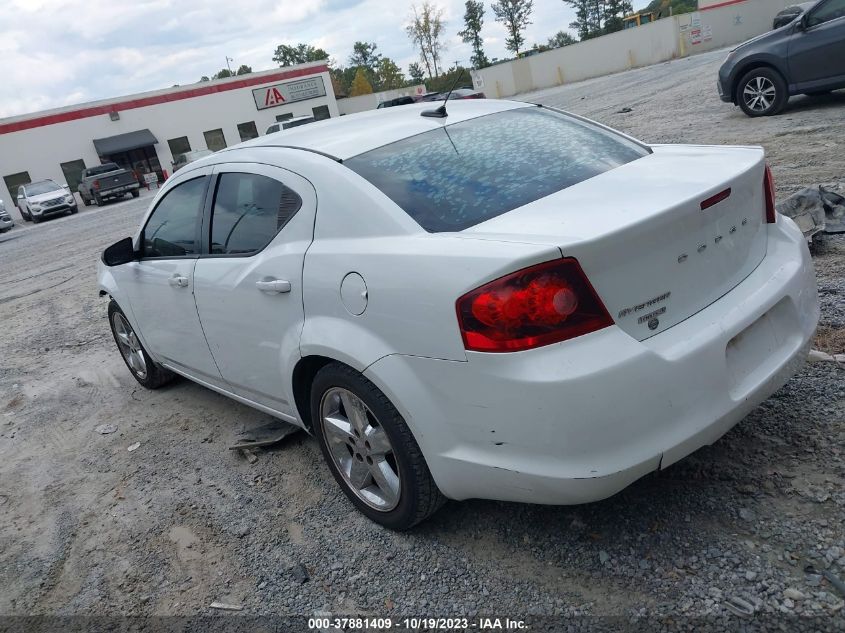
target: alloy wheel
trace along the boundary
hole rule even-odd
[[[747,82],[743,90],[743,100],[749,109],[756,112],[764,112],[771,108],[776,98],[776,88],[773,82],[766,77],[760,76],[756,76]]]
[[[133,329],[124,316],[119,312],[115,312],[112,317],[112,322],[118,346],[126,362],[130,369],[140,380],[144,380],[147,376],[147,367],[145,355],[142,347]]]
[[[360,499],[369,506],[380,511],[387,512],[395,508],[399,502],[401,487],[400,475],[393,447],[387,434],[370,408],[354,393],[344,388],[336,387],[326,391],[322,398],[320,408],[320,418],[322,429],[332,460],[349,488]]]

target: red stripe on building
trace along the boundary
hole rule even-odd
[[[699,11],[705,11],[709,10],[724,7],[745,2],[748,0],[727,0],[727,1],[715,4],[700,8]]]
[[[328,71],[328,67],[323,65],[309,68],[286,71],[259,77],[251,77],[221,84],[204,85],[187,90],[139,98],[97,106],[87,107],[0,125],[0,134],[4,134],[106,114],[116,111],[121,111],[166,103],[263,84],[315,74]]]

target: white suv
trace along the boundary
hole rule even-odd
[[[36,223],[48,217],[60,214],[75,214],[79,210],[75,199],[68,189],[51,180],[47,179],[19,186],[17,197],[17,205],[24,220]]]

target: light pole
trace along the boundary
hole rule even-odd
[[[229,70],[230,76],[232,73],[231,68],[229,64],[230,61],[234,61],[233,58],[226,56],[226,60],[227,68]]]

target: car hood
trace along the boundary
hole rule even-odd
[[[789,34],[784,26],[781,28],[767,32],[761,35],[757,36],[739,44],[730,51],[732,53],[747,47],[752,44],[763,43],[771,41],[776,41],[781,39]]]
[[[70,193],[63,189],[58,189],[47,193],[30,196],[27,196],[27,200],[31,203],[37,203],[46,201],[65,196],[70,195]]]

